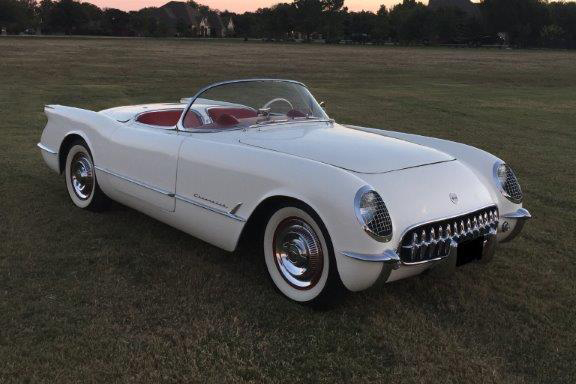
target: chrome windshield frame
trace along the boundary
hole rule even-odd
[[[207,133],[216,132],[220,132],[224,130],[189,129],[187,129],[183,126],[183,122],[187,114],[196,100],[203,94],[211,89],[222,86],[232,84],[256,82],[276,82],[297,84],[303,87],[307,90],[318,105],[320,105],[311,93],[308,87],[303,83],[298,81],[286,79],[262,78],[251,78],[247,79],[230,80],[213,83],[202,88],[193,95],[189,100],[176,126],[178,131],[187,132]],[[324,122],[325,121],[331,122],[334,121],[327,116],[327,119],[315,119],[310,121]],[[261,125],[253,125],[248,128],[252,128]],[[241,130],[245,128],[237,128]]]

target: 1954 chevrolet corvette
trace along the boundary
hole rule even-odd
[[[340,125],[332,121],[304,85],[294,80],[254,79],[223,82],[205,87],[194,96],[176,103],[142,105],[113,108],[97,112],[56,105],[45,106],[48,121],[38,145],[49,168],[64,174],[69,197],[77,207],[97,211],[104,209],[111,198],[225,250],[234,251],[245,233],[259,233],[263,256],[273,284],[287,297],[297,302],[313,304],[329,303],[346,291],[362,291],[379,281],[390,282],[428,271],[441,276],[453,273],[457,266],[473,261],[488,262],[493,256],[497,243],[512,240],[531,216],[522,206],[523,194],[514,172],[505,162],[486,152],[463,144],[433,138],[378,129]]]

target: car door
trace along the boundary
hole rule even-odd
[[[105,155],[107,167],[104,171],[111,175],[110,180],[112,187],[121,192],[163,210],[173,212],[175,208],[175,199],[176,177],[179,148],[183,139],[176,129],[145,125],[135,122],[117,129],[111,136],[109,150]]]

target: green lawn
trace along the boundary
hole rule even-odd
[[[358,47],[174,40],[27,38],[0,38],[0,382],[247,382],[525,383],[576,383],[576,213],[576,52]],[[329,114],[341,122],[417,133],[461,141],[487,150],[508,161],[517,172],[525,193],[525,204],[535,218],[515,242],[501,245],[493,264],[465,266],[447,281],[421,276],[348,296],[340,307],[321,313],[289,302],[275,292],[258,257],[246,251],[229,254],[127,208],[117,207],[101,215],[80,211],[69,202],[63,179],[47,170],[36,146],[45,122],[43,104],[54,103],[96,109],[136,103],[171,101],[193,94],[198,87],[214,81],[249,77],[281,77],[305,81],[319,100],[326,100]]]

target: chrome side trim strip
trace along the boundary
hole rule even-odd
[[[155,187],[146,184],[119,174],[101,167],[95,166],[95,169],[121,179],[132,183],[142,187],[162,194],[193,205],[224,216],[234,220],[242,222],[246,222],[247,220],[237,215],[233,212],[229,212],[215,208],[197,201],[192,200],[183,196]],[[240,208],[241,204],[238,204],[237,208]]]
[[[380,254],[364,254],[347,251],[340,251],[343,255],[351,258],[364,261],[377,262],[383,262],[389,264],[396,265],[400,263],[400,257],[395,251],[391,250],[387,250]]]
[[[171,192],[155,187],[149,185],[141,182],[119,174],[109,170],[101,167],[95,166],[95,169],[121,179],[132,183],[142,187],[162,194],[171,197],[175,197],[175,193]]]
[[[175,195],[176,199],[190,204],[207,210],[224,216],[237,221],[242,222],[246,222],[247,220],[233,213],[221,210],[199,202],[190,199],[180,195]]]
[[[58,152],[51,149],[47,147],[41,143],[39,143],[38,142],[37,147],[46,152],[53,155],[57,155],[58,153]]]

